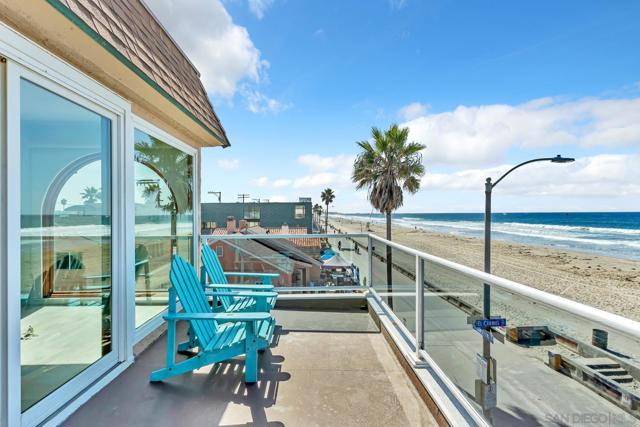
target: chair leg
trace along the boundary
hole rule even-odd
[[[257,383],[257,369],[258,371],[257,363],[258,359],[257,352],[254,348],[253,350],[247,350],[245,356],[245,383]]]
[[[248,322],[247,325],[245,343],[245,383],[253,383],[257,382],[258,368],[258,356],[257,352],[258,348],[257,338],[255,335],[255,330],[253,322]]]
[[[173,366],[165,368],[152,372],[150,378],[150,382],[158,382],[168,378],[190,372],[200,368],[210,363],[202,358],[203,357],[197,356],[195,357],[173,365]]]
[[[188,355],[192,354],[191,350],[196,347],[198,347],[198,343],[193,329],[190,324],[187,334],[189,338],[188,341],[178,344],[178,353]]]

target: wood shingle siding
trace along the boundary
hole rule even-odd
[[[209,100],[201,81],[199,72],[145,5],[139,0],[47,0],[59,10],[63,7],[67,9],[94,31],[143,73],[203,124],[222,139],[225,145],[229,145],[225,132]]]

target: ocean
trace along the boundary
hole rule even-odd
[[[627,259],[640,260],[640,212],[572,212],[570,213],[493,213],[492,218],[492,238],[495,240],[572,250]],[[400,226],[463,236],[483,238],[484,225],[483,213],[417,213],[413,214],[397,213],[392,216],[393,223]],[[384,217],[380,214],[340,214],[339,216],[367,221],[384,222]]]

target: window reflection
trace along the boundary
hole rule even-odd
[[[26,410],[111,351],[111,175],[110,171],[111,145],[111,120],[23,79],[20,85],[21,217],[20,285],[21,289],[21,351],[22,409]]]
[[[139,130],[135,130],[135,174],[136,186],[135,205],[136,227],[135,265],[136,287],[136,327],[140,326],[165,309],[167,304],[167,291],[170,285],[169,276],[171,256],[176,253],[193,263],[193,188],[193,157]]]

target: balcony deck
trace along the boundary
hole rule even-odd
[[[260,358],[260,381],[248,387],[243,383],[243,360],[234,360],[155,384],[148,383],[149,373],[164,364],[166,342],[163,336],[141,354],[133,365],[62,424],[67,427],[136,426],[173,427],[182,425],[225,426],[399,426],[436,426],[436,422],[380,332],[367,312],[356,309],[334,311],[289,309],[274,310],[279,326],[272,346]]]

